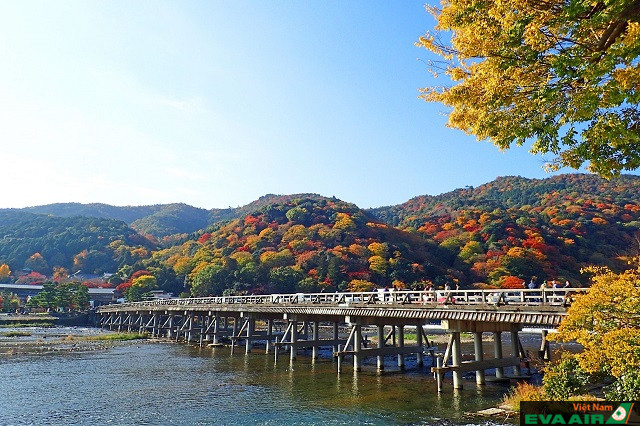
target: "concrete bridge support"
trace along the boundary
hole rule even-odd
[[[482,332],[474,332],[474,343],[475,361],[480,362],[484,360],[483,347]],[[479,385],[485,385],[485,370],[476,370],[476,383]]]
[[[461,348],[460,331],[452,331],[452,344],[451,348],[452,354],[452,367],[458,367],[453,370],[453,385],[454,389],[463,389],[463,381],[462,372],[459,367],[461,366],[462,359]]]
[[[319,337],[319,325],[320,325],[319,321],[313,321],[312,324],[312,339],[313,343],[312,350],[312,360],[317,360],[319,357],[319,347],[318,343]]]
[[[401,370],[405,368],[405,356],[401,349],[403,349],[405,345],[404,336],[404,325],[398,325],[397,328],[398,344],[398,348],[400,348],[400,350],[397,355],[397,360],[398,366]]]
[[[265,345],[265,353],[268,354],[270,353],[271,345],[271,338],[273,334],[273,326],[274,324],[273,319],[268,319],[267,322],[267,333]]]
[[[462,374],[467,371],[476,371],[476,384],[481,385],[486,382],[485,369],[496,368],[496,378],[504,378],[503,366],[513,366],[515,377],[521,377],[520,361],[524,354],[518,336],[521,326],[517,324],[489,322],[447,320],[442,322],[442,327],[450,332],[451,337],[441,367],[437,366],[431,370],[441,379],[441,375],[449,371],[453,372],[453,387],[460,390],[463,386]],[[474,332],[474,361],[462,362],[461,357],[460,332]],[[482,332],[492,332],[494,337],[494,359],[485,359],[482,344]],[[508,330],[511,334],[513,356],[509,358],[503,358],[502,351],[501,333]],[[446,365],[450,353],[453,362],[451,366]]]
[[[544,361],[551,361],[551,354],[549,342],[547,339],[548,331],[549,330],[543,329],[541,335],[542,339],[541,342],[541,346],[539,352],[538,351],[540,358]]]
[[[221,317],[216,313],[212,319],[213,323],[213,332],[211,342],[216,345],[219,343],[219,336]]]
[[[494,354],[494,358],[499,360],[503,359],[502,342],[501,336],[502,332],[498,331],[493,333]],[[495,375],[496,379],[504,379],[504,368],[501,366],[497,366],[495,369]]]
[[[385,345],[384,330],[384,325],[378,325],[377,328],[377,347],[378,349],[382,349]],[[377,355],[377,367],[379,371],[385,370],[384,369],[384,355],[381,353]]]
[[[253,340],[255,329],[255,319],[253,316],[249,316],[246,321],[247,321],[246,331],[245,352],[246,353],[250,353],[252,349],[253,345]]]
[[[355,332],[353,336],[353,358],[354,370],[358,372],[362,370],[362,356],[361,352],[362,348],[362,328],[361,324],[358,320],[353,326]]]
[[[170,339],[173,337],[173,325],[174,315],[170,313],[168,321],[167,338]]]
[[[291,329],[291,335],[290,356],[290,360],[293,361],[297,358],[297,347],[296,343],[298,339],[298,323],[295,319],[290,321]]]
[[[424,346],[423,345],[423,335],[424,331],[422,322],[420,321],[419,321],[416,326],[416,343],[419,348]],[[421,351],[416,354],[416,362],[418,367],[422,367],[424,363],[423,362],[423,352]]]

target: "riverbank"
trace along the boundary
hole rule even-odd
[[[99,351],[110,349],[116,346],[127,344],[134,340],[140,343],[146,343],[150,342],[145,334],[131,333],[114,333],[91,327],[66,327],[20,326],[0,329],[0,357],[8,357],[22,355],[35,355],[53,353]]]

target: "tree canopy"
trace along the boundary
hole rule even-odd
[[[590,292],[577,298],[568,311],[567,317],[562,322],[554,339],[563,342],[576,341],[584,347],[584,351],[575,356],[579,366],[587,373],[604,375],[616,379],[609,389],[608,398],[612,400],[634,400],[640,397],[640,303],[640,257],[633,260],[639,265],[618,275],[606,269],[591,269],[596,272]]]
[[[640,83],[640,3],[636,0],[597,1],[575,0],[442,0],[442,7],[426,6],[438,21],[435,32],[426,34],[415,44],[426,48],[441,58],[429,64],[435,74],[443,70],[453,83],[449,86],[433,86],[422,89],[422,96],[426,101],[439,102],[451,107],[447,126],[460,129],[482,140],[488,139],[502,149],[532,141],[531,153],[556,155],[547,165],[551,170],[566,166],[578,168],[586,163],[589,170],[605,177],[617,176],[622,170],[633,170],[640,167],[640,112],[638,108]]]

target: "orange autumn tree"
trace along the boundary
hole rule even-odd
[[[525,281],[523,279],[513,276],[508,276],[503,279],[501,284],[501,288],[508,289],[523,289]]]
[[[0,282],[7,280],[10,276],[11,275],[11,271],[8,265],[7,264],[3,264],[1,265],[0,266]]]
[[[587,372],[593,374],[604,374],[615,379],[608,395],[608,399],[627,400],[637,400],[640,396],[640,264],[637,268],[628,270],[620,274],[614,273],[605,268],[591,268],[590,271],[595,273],[590,291],[586,294],[578,297],[568,310],[567,316],[562,322],[554,339],[561,342],[576,341],[584,347],[583,351],[576,356],[579,366]]]

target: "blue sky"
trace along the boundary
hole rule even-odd
[[[323,2],[219,1],[59,1],[0,1],[0,159],[5,183],[0,207],[19,207],[57,202],[103,202],[120,206],[180,202],[206,208],[244,205],[267,193],[284,194],[310,192],[337,197],[365,208],[402,203],[415,195],[434,195],[469,185],[476,186],[508,174],[540,179],[549,175],[542,170],[543,158],[529,154],[524,146],[501,152],[491,144],[446,127],[445,107],[418,99],[418,89],[433,82],[424,62],[429,54],[412,44],[435,23],[423,8],[424,1],[327,1]]]

